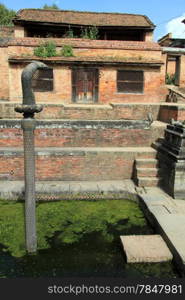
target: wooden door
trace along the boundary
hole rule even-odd
[[[73,99],[72,98],[73,102],[80,103],[92,103],[97,102],[98,98],[98,71],[97,69],[87,68],[77,68],[72,70],[72,87],[73,91],[72,95]]]

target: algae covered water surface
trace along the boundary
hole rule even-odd
[[[136,202],[124,200],[103,200],[99,201],[64,201],[49,203],[41,203],[37,204],[36,212],[37,216],[37,227],[38,249],[37,255],[32,256],[26,255],[25,249],[24,218],[24,203],[0,201],[0,278],[38,277],[87,276],[130,277],[164,277],[173,278],[178,276],[173,268],[172,263],[150,264],[126,264],[120,239],[120,235],[141,234],[149,234],[153,233],[152,229],[148,226],[144,217]]]

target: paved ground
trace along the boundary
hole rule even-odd
[[[149,221],[154,226],[158,233],[160,233],[170,249],[174,256],[174,260],[180,269],[183,275],[185,275],[185,201],[180,199],[179,200],[175,200],[158,188],[139,188],[137,189],[141,199],[141,205],[145,214]]]

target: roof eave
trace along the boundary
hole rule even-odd
[[[161,61],[157,61],[159,62],[153,61],[155,62],[150,61],[146,62],[147,61],[137,61],[139,62],[133,61],[120,61],[122,60],[116,61],[111,61],[95,60],[97,61],[91,60],[84,61],[77,58],[77,56],[75,60],[71,60],[67,58],[65,59],[57,59],[37,58],[22,58],[10,57],[8,61],[11,63],[17,63],[15,64],[24,63],[29,63],[34,60],[38,60],[44,62],[50,63],[53,64],[72,65],[76,64],[89,65],[97,65],[102,66],[100,65],[122,66],[127,65],[138,66],[149,67],[147,66],[156,67],[161,67],[162,64],[165,64]]]
[[[81,27],[92,26],[95,24],[80,24],[70,23],[66,23],[50,22],[46,21],[28,20],[18,19],[14,18],[12,21],[14,25],[35,25],[39,24],[39,26],[47,26],[45,25],[52,26],[57,26],[62,27],[70,25],[72,27]],[[96,25],[96,27],[101,28],[116,27],[120,27],[134,29],[138,29],[153,30],[155,29],[155,25],[147,26],[134,26],[116,25],[112,25],[114,24],[109,25],[105,25],[101,24],[103,25]]]

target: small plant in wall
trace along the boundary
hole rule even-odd
[[[65,57],[70,57],[74,56],[73,49],[71,45],[64,45],[61,50],[61,55]]]
[[[56,48],[56,44],[54,42],[50,41],[45,43],[44,43],[34,49],[34,55],[40,57],[45,57],[43,58],[55,56],[57,55]]]
[[[170,85],[174,85],[175,83],[175,74],[168,74],[167,72],[166,77],[166,84]]]

